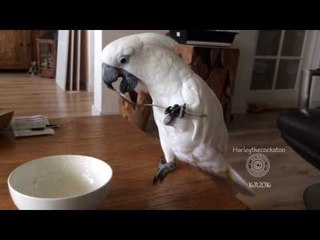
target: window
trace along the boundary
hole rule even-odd
[[[307,31],[303,30],[261,30],[259,32],[256,49],[251,85],[251,90],[262,90],[285,89],[294,89],[299,76],[301,61],[302,59]]]

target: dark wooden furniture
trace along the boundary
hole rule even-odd
[[[119,96],[118,105],[119,114],[127,120],[133,123],[139,128],[144,131],[146,131],[146,129],[150,115],[152,111],[152,107],[144,107],[140,105],[147,104],[152,104],[152,99],[148,92],[143,91],[139,91],[138,93],[135,91],[131,91],[130,93],[128,92],[124,94],[125,96],[133,102],[137,104],[137,106],[133,106],[126,100],[120,97]]]
[[[56,69],[57,52],[56,41],[51,39],[46,39],[38,38],[37,41],[37,51],[38,67],[40,76],[49,78],[53,78],[55,77]]]
[[[2,110],[0,108],[0,131],[1,131],[7,128],[9,125],[14,114],[14,111]]]
[[[303,70],[303,77],[301,81],[299,103],[300,109],[293,109],[280,113],[277,118],[277,125],[281,133],[282,138],[286,141],[289,146],[294,150],[303,158],[319,170],[320,170],[320,150],[319,146],[320,136],[320,108],[311,108],[310,103],[310,99],[312,82],[316,81],[320,75],[320,68],[317,69]],[[304,191],[303,198],[306,209],[315,210],[320,210],[320,182],[310,186]]]
[[[38,58],[37,43],[37,39],[40,38],[47,38],[47,36],[51,34],[52,35],[53,30],[32,30],[31,33],[31,57],[32,61],[37,62],[38,62]]]
[[[30,31],[18,30],[0,30],[0,69],[29,69],[31,62],[31,42]]]
[[[182,59],[188,64],[189,64],[193,71],[203,78],[209,86],[215,93],[219,99],[222,105],[224,113],[225,121],[227,123],[229,123],[231,116],[232,99],[237,70],[239,55],[239,49],[227,48],[200,47],[196,47],[189,45],[185,45],[179,44],[176,49],[176,52],[181,55]]]
[[[63,154],[80,154],[93,156],[106,161],[110,164],[113,170],[113,177],[108,197],[101,209],[241,209],[249,209],[246,205],[220,187],[207,175],[188,165],[178,162],[176,171],[166,177],[163,183],[158,185],[153,185],[152,181],[158,166],[158,160],[162,153],[159,143],[119,116],[98,116],[94,117],[63,118],[50,121],[61,125],[53,136],[43,136],[14,139],[9,132],[0,132],[0,209],[16,209],[8,192],[7,179],[11,171],[20,165],[28,161],[45,156]]]

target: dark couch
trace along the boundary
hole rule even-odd
[[[320,68],[315,70],[308,70],[304,71],[301,83],[299,103],[301,108],[289,111],[279,114],[277,121],[277,125],[281,132],[281,135],[288,144],[291,147],[301,156],[315,167],[320,170],[320,108],[309,108],[310,104],[310,93],[312,81],[317,80],[316,76],[320,76]],[[304,202],[307,209],[320,209],[320,183],[308,187],[304,193]]]

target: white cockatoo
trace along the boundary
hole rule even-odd
[[[164,156],[161,160],[158,171],[154,179],[154,183],[161,182],[169,172],[173,171],[175,167],[175,159],[191,164],[213,175],[220,177],[233,185],[235,189],[245,194],[252,194],[247,182],[224,160],[224,154],[227,148],[228,134],[225,124],[221,105],[215,94],[208,86],[180,57],[174,50],[176,42],[172,39],[164,35],[153,33],[143,33],[123,37],[112,42],[103,49],[102,56],[102,73],[104,83],[110,88],[114,90],[112,84],[121,78],[120,89],[121,93],[132,91],[140,80],[152,97],[154,118],[158,128],[160,141]]]

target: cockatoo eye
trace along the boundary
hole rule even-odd
[[[120,58],[120,63],[123,64],[124,64],[128,62],[128,57],[124,56]]]

